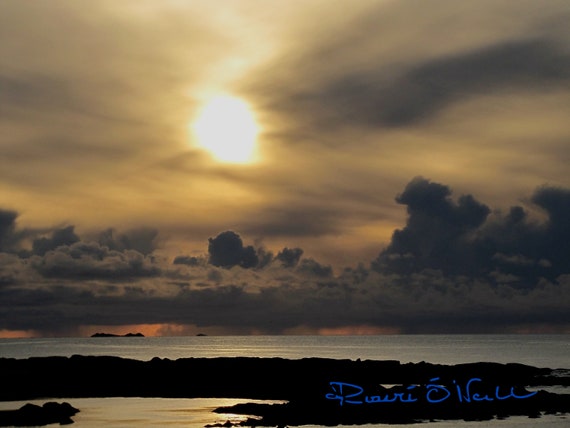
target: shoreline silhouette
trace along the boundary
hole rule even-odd
[[[570,412],[570,395],[553,393],[540,389],[555,386],[570,387],[570,371],[565,369],[538,368],[521,364],[503,364],[488,362],[448,365],[421,362],[403,364],[398,361],[344,360],[321,358],[304,358],[296,360],[280,358],[233,357],[168,359],[156,357],[148,361],[133,360],[119,357],[74,355],[70,357],[40,357],[24,359],[0,358],[3,388],[0,392],[0,401],[22,401],[36,399],[65,399],[99,397],[228,398],[279,400],[285,404],[243,404],[215,410],[260,417],[242,422],[243,425],[276,426],[312,424],[325,425],[378,423],[408,423],[438,419],[481,420],[519,415],[539,417],[543,414],[562,414]]]

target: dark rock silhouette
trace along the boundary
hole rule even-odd
[[[214,412],[257,416],[259,418],[250,418],[238,424],[245,426],[282,426],[319,425],[329,426],[340,425],[377,424],[408,424],[419,423],[431,420],[453,420],[482,421],[519,415],[537,419],[543,414],[567,413],[570,409],[570,403],[567,397],[542,391],[520,404],[513,400],[506,402],[474,402],[458,404],[452,401],[435,405],[424,401],[409,403],[392,402],[371,404],[367,406],[343,406],[317,399],[309,401],[301,400],[293,400],[284,404],[247,403],[217,408]]]
[[[66,402],[61,403],[53,402],[48,402],[41,406],[31,404],[27,404],[16,410],[0,411],[0,426],[39,426],[57,423],[61,425],[65,425],[74,423],[71,417],[80,411]]]
[[[360,361],[311,358],[292,360],[277,358],[188,358],[175,360],[156,358],[146,361],[104,356],[75,356],[69,357],[55,357],[20,359],[0,358],[0,400],[25,400],[49,397],[60,398],[101,397],[227,398],[279,400],[287,404],[264,405],[254,404],[235,406],[230,412],[259,416],[263,419],[247,422],[259,426],[287,426],[308,424],[325,425],[379,423],[401,423],[434,419],[457,419],[478,420],[515,415],[539,416],[544,413],[567,413],[570,409],[570,395],[541,392],[530,395],[529,388],[540,389],[549,386],[570,386],[570,371],[535,367],[518,364],[476,363],[449,366],[422,362],[402,364],[397,361]],[[364,402],[364,395],[381,397],[398,392],[404,394],[409,386],[413,386],[417,401],[372,402],[355,405],[335,399],[326,398],[331,394],[331,381],[361,386],[365,392],[358,398]],[[427,388],[435,382],[450,391],[456,398],[440,402],[426,402]],[[470,398],[458,401],[456,389],[459,385]],[[467,394],[465,387],[471,379],[479,379]],[[490,396],[492,401],[480,400],[481,396]]]
[[[95,338],[100,337],[143,337],[145,336],[141,333],[139,332],[137,333],[128,333],[124,335],[119,335],[108,333],[96,333],[90,336]]]

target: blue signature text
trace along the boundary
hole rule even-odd
[[[519,395],[514,392],[514,387],[508,388],[497,386],[491,389],[491,394],[488,388],[484,388],[482,379],[474,377],[470,379],[463,385],[453,380],[453,388],[438,383],[439,377],[431,379],[424,389],[420,389],[415,384],[397,392],[388,392],[384,394],[376,395],[366,394],[362,386],[343,382],[329,382],[332,392],[326,393],[325,398],[329,400],[338,400],[340,407],[345,404],[356,405],[379,403],[413,403],[424,397],[428,403],[439,403],[449,400],[455,400],[460,403],[501,401],[509,399],[525,399],[536,395],[537,391]],[[486,392],[482,392],[483,388]]]

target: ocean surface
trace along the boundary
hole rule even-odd
[[[279,357],[293,359],[312,357],[343,359],[397,360],[403,363],[423,361],[440,364],[454,364],[476,362],[520,363],[540,367],[570,369],[570,335],[386,335],[381,336],[234,336],[119,338],[56,338],[34,339],[0,339],[0,357],[17,358],[82,355],[109,355],[146,361],[156,357],[173,359],[192,357]],[[242,420],[242,416],[213,414],[212,410],[217,407],[250,400],[218,399],[107,398],[64,399],[81,411],[73,419],[77,428],[98,427],[155,427],[159,426],[201,428],[208,424]],[[542,427],[565,428],[570,426],[570,415],[547,415],[537,419],[518,417],[482,422],[446,421],[425,422],[426,428],[473,427],[484,428]],[[0,402],[0,410],[18,408],[26,402]],[[392,425],[376,424],[361,427],[389,427]],[[49,400],[28,401],[40,405]]]

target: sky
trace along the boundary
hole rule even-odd
[[[152,335],[476,333],[570,333],[570,29],[570,3],[565,0],[375,0],[209,1],[153,0],[37,1],[1,0],[0,9],[0,337],[87,336],[98,331]]]

